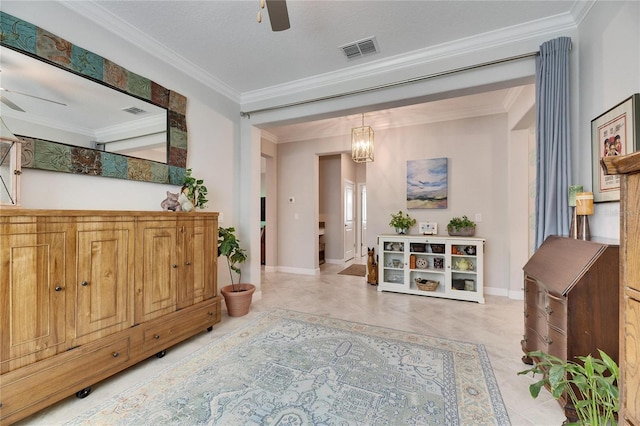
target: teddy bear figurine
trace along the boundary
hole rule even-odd
[[[167,190],[167,198],[161,202],[161,206],[164,211],[182,211],[181,203],[178,201],[179,197],[179,193],[171,193]]]

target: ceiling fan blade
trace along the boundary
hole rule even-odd
[[[1,91],[4,91],[8,93],[12,93],[30,97],[33,98],[44,101],[57,104],[63,106],[67,106],[66,104],[52,100],[25,93],[15,91],[3,88],[0,88]]]
[[[286,0],[266,0],[266,4],[272,29],[274,31],[281,31],[286,30],[290,28],[290,24]]]
[[[21,112],[25,112],[24,110],[8,99],[4,96],[0,95],[0,102],[4,103],[6,105],[10,108],[17,111]]]

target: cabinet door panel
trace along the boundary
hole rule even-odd
[[[114,224],[113,226],[120,229],[78,229],[77,237],[76,302],[77,306],[76,321],[76,336],[79,340],[74,343],[79,344],[127,328],[133,324],[132,311],[130,304],[133,281],[133,268],[130,264],[133,252],[133,223],[128,224]]]
[[[176,285],[178,274],[178,244],[177,229],[174,222],[170,227],[170,221],[167,225],[161,224],[156,226],[148,225],[141,227],[137,242],[140,246],[141,256],[137,258],[137,262],[141,265],[140,272],[136,280],[137,290],[136,322],[141,323],[171,312],[176,309],[177,291]]]
[[[180,227],[180,231],[183,235],[184,245],[180,268],[178,287],[178,308],[189,306],[214,296],[215,281],[214,276],[215,266],[215,256],[214,251],[217,246],[217,233],[214,221],[197,221]]]
[[[50,356],[65,349],[65,324],[67,281],[65,266],[67,261],[67,234],[62,231],[39,231],[29,232],[32,228],[28,226],[19,231],[0,235],[0,258],[2,262],[0,270],[0,303],[4,312],[0,317],[2,329],[2,344],[0,355],[2,363],[2,373]]]

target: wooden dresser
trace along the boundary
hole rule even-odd
[[[620,402],[619,425],[640,425],[640,151],[623,156],[615,157],[604,157],[602,163],[607,174],[621,174],[620,203],[620,237],[621,241],[620,272],[620,363]]]
[[[525,282],[524,335],[521,345],[525,354],[523,361],[529,364],[536,361],[525,355],[531,351],[542,351],[566,360],[575,360],[575,356],[598,355],[598,349],[602,349],[614,359],[618,361],[618,338],[619,246],[555,236],[549,236],[524,267]],[[569,400],[561,399],[561,403],[569,420],[575,420],[575,412]]]
[[[221,297],[217,295],[217,213],[132,212],[128,211],[65,211],[0,209],[0,424],[10,424],[75,393],[79,397],[88,396],[92,385],[153,355],[163,356],[167,348],[213,326],[220,321]]]

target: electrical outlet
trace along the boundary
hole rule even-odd
[[[482,222],[482,214],[480,213],[476,213],[475,216],[475,222]]]
[[[218,222],[220,223],[224,222],[224,214],[221,212],[219,212],[218,217]]]

